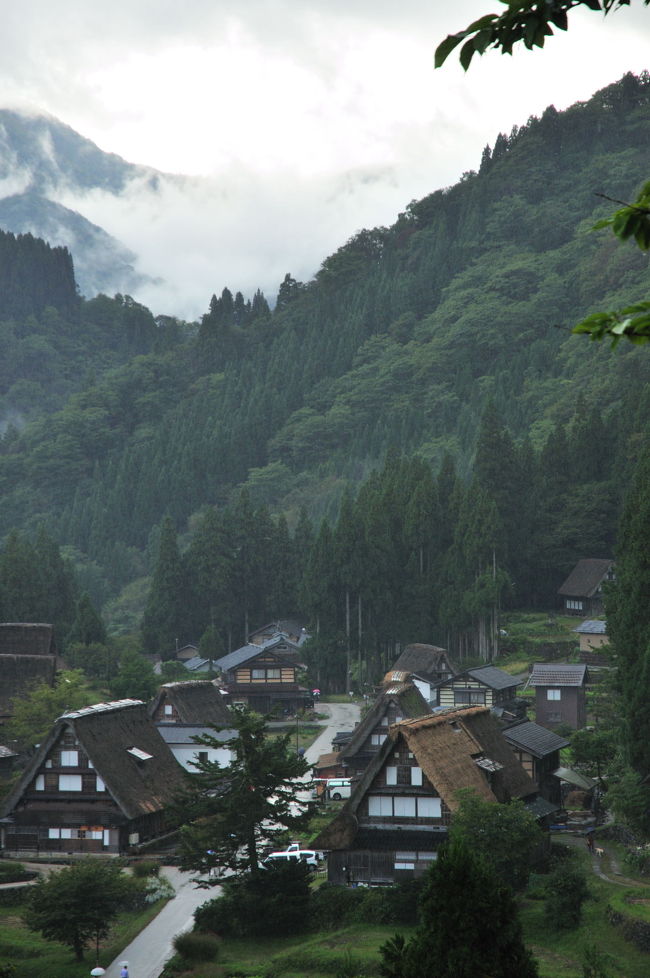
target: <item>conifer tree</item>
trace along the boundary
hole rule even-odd
[[[163,659],[173,658],[177,642],[182,645],[187,637],[187,625],[186,616],[189,597],[183,563],[179,552],[175,527],[171,517],[167,516],[162,522],[157,563],[155,568],[142,622],[142,636],[145,649],[151,652],[160,653]]]
[[[86,591],[81,597],[77,604],[75,618],[67,640],[70,643],[78,643],[86,646],[97,643],[102,645],[106,643],[106,628],[100,616],[93,606],[89,595]]]
[[[617,659],[627,756],[635,769],[643,778],[650,774],[650,740],[640,732],[650,727],[650,710],[648,697],[650,676],[650,537],[650,440],[647,440],[637,466],[626,500],[620,526],[618,544],[616,552],[615,582],[609,586],[605,594],[608,630]]]
[[[537,978],[538,972],[534,960],[524,944],[515,900],[511,890],[502,884],[480,857],[461,841],[454,841],[445,846],[429,872],[419,906],[419,927],[403,954],[403,978],[476,978],[483,976],[495,978]]]

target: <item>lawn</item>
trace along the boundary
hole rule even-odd
[[[29,930],[21,920],[25,904],[19,902],[5,906],[0,906],[0,965],[13,964],[16,969],[16,978],[88,978],[90,970],[95,965],[95,949],[87,949],[85,962],[77,962],[71,950],[63,945],[43,939],[40,935]],[[147,924],[160,912],[166,901],[160,901],[140,911],[122,915],[116,922],[107,940],[100,943],[99,965],[106,968]]]

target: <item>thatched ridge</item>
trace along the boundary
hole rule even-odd
[[[167,703],[172,706],[178,722],[208,726],[232,726],[232,718],[224,697],[217,685],[211,680],[192,680],[164,684],[150,705],[149,712],[151,716],[163,720],[167,718],[158,715]]]

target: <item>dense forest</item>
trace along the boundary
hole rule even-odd
[[[650,360],[643,349],[607,347],[570,335],[571,324],[596,309],[624,304],[648,295],[648,262],[638,251],[590,228],[613,208],[598,193],[624,200],[634,197],[649,154],[650,75],[627,76],[564,113],[550,108],[485,149],[477,171],[468,171],[457,184],[410,203],[392,226],[361,231],[327,258],[308,284],[287,275],[270,301],[258,291],[250,300],[219,283],[199,324],[154,315],[128,296],[79,298],[72,294],[65,256],[26,236],[2,236],[7,269],[20,254],[21,276],[4,280],[0,327],[4,354],[0,369],[0,536],[19,530],[33,544],[43,523],[76,576],[78,593],[86,590],[118,630],[132,631],[144,609],[143,646],[170,654],[175,640],[198,640],[209,628],[226,649],[242,642],[247,629],[272,616],[302,612],[318,635],[312,655],[324,681],[339,682],[352,648],[359,668],[378,669],[395,641],[438,641],[462,655],[489,657],[500,606],[553,608],[557,588],[577,558],[612,556],[623,494],[647,430]],[[45,303],[40,298],[55,261],[61,265]]]

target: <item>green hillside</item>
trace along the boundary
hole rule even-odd
[[[0,323],[9,357],[38,341],[45,354],[23,370],[17,392],[3,376],[0,401],[6,417],[17,411],[30,419],[20,431],[11,430],[0,447],[0,535],[16,527],[32,532],[42,520],[93,579],[103,599],[115,593],[129,580],[150,572],[161,520],[167,512],[189,543],[201,509],[235,502],[239,487],[247,487],[252,506],[268,505],[295,526],[302,505],[317,523],[324,514],[335,519],[345,486],[359,487],[383,461],[389,448],[420,457],[437,471],[446,453],[453,455],[460,478],[468,481],[486,404],[514,441],[522,472],[525,452],[535,459],[568,453],[555,471],[568,467],[562,491],[548,483],[548,493],[571,503],[559,553],[546,561],[545,601],[553,578],[579,556],[605,556],[611,550],[620,497],[648,419],[649,354],[630,345],[616,350],[569,335],[572,324],[595,309],[620,305],[648,295],[648,261],[631,245],[618,244],[607,232],[590,233],[591,225],[614,208],[596,194],[631,200],[645,176],[650,142],[650,78],[629,76],[560,114],[552,106],[484,151],[478,172],[470,171],[456,185],[409,204],[392,227],[361,231],[325,260],[313,280],[302,284],[286,276],[272,312],[259,292],[250,302],[224,288],[196,327],[161,318],[126,299],[81,302],[80,329],[60,328],[47,319]],[[527,542],[520,536],[517,557],[510,537],[511,560],[522,562]],[[544,498],[542,471],[535,489]],[[591,494],[584,484],[606,488]]]

